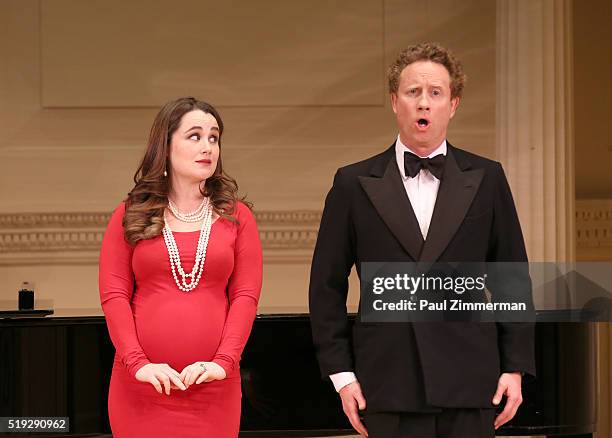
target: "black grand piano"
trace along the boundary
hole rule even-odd
[[[52,317],[0,318],[0,417],[38,416],[70,418],[70,434],[32,433],[27,436],[92,437],[111,433],[107,415],[107,394],[114,352],[101,311],[93,309],[56,310]],[[304,309],[260,309],[242,360],[243,396],[241,437],[316,437],[355,434],[343,414],[339,400],[330,382],[323,381],[320,376],[311,339],[309,317]],[[523,391],[524,401],[516,417],[498,431],[498,435],[535,435],[575,437],[592,437],[596,422],[596,323],[556,322],[546,312],[538,314],[536,329],[537,379],[525,381]]]

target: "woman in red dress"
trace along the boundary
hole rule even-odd
[[[109,417],[114,438],[236,437],[239,432],[241,396],[239,361],[254,320],[262,282],[262,253],[256,224],[249,207],[237,199],[237,183],[223,172],[220,151],[223,123],[217,111],[209,104],[190,98],[182,98],[165,105],[159,112],[151,129],[147,150],[135,177],[135,187],[113,213],[102,242],[99,271],[99,286],[102,307],[116,352],[109,391]]]

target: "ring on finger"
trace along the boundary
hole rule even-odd
[[[206,365],[205,367],[204,363],[200,363],[198,364],[202,371],[202,372],[206,372],[207,370]]]

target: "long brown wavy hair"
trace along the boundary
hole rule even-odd
[[[210,104],[191,97],[184,97],[166,103],[159,111],[152,125],[145,154],[134,176],[135,185],[126,198],[126,209],[123,221],[125,239],[132,245],[143,239],[149,239],[161,235],[165,223],[163,215],[168,203],[168,195],[170,187],[171,166],[169,166],[170,145],[172,136],[179,126],[183,116],[190,111],[199,110],[212,115],[216,120],[219,127],[219,146],[220,148],[224,126],[218,111]],[[238,187],[236,181],[224,172],[220,150],[216,168],[213,174],[200,187],[201,195],[209,197],[215,213],[231,221],[237,222],[233,215],[237,199]],[[245,199],[239,199],[251,207]]]

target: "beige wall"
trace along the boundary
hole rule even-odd
[[[264,242],[267,260],[262,305],[305,305],[312,240],[316,233],[316,221],[301,225],[290,215],[298,209],[319,213],[336,168],[381,151],[393,142],[397,132],[386,89],[385,69],[402,47],[423,40],[436,40],[454,49],[465,65],[470,81],[449,137],[453,143],[489,157],[494,154],[495,4],[487,0],[454,1],[351,1],[304,3],[269,0],[250,7],[237,9],[218,2],[187,1],[182,9],[172,9],[166,1],[133,2],[107,1],[104,8],[76,0],[8,0],[0,3],[0,59],[4,60],[0,78],[0,159],[4,167],[0,177],[0,214],[31,213],[110,212],[132,186],[131,180],[157,107],[169,98],[192,94],[218,105],[226,125],[223,150],[225,166],[261,213],[280,212],[285,219],[268,221],[272,242]],[[38,298],[54,300],[56,307],[97,307],[97,249],[82,236],[66,237],[50,251],[38,251],[41,238],[9,245],[5,234],[4,252],[0,251],[0,299],[12,299],[22,279],[36,282]],[[98,230],[93,240],[99,239],[103,223],[92,224],[80,216],[68,227],[35,217],[42,222],[28,229],[14,219],[4,223],[4,232],[47,231],[53,232]],[[294,232],[307,229],[311,240],[305,245]]]
[[[574,119],[576,158],[576,198],[612,198],[612,38],[612,2],[605,0],[588,0],[586,1],[574,1],[573,15],[574,37],[574,96],[575,108]]]
[[[234,28],[217,27],[211,36],[168,31],[182,17],[175,12],[167,26],[145,26],[146,20],[132,20],[135,9],[116,14],[119,2],[108,2],[104,13],[89,14],[87,1],[4,1],[0,5],[0,130],[0,159],[4,169],[0,176],[0,213],[49,212],[109,212],[131,187],[131,178],[157,105],[179,93],[197,95],[219,104],[227,126],[223,152],[227,168],[260,211],[319,210],[336,168],[379,151],[394,140],[395,128],[385,89],[384,70],[398,50],[410,43],[433,38],[453,48],[464,61],[469,78],[465,96],[448,138],[457,144],[488,156],[494,156],[494,5],[485,0],[458,3],[450,1],[398,1],[321,4],[321,13],[283,7],[257,24],[250,24],[249,15],[217,7],[216,14],[233,17]],[[576,186],[577,198],[612,197],[611,100],[612,54],[611,6],[604,0],[589,0],[590,7],[574,7]],[[65,264],[75,260],[62,254],[32,254],[20,249],[21,269],[6,264],[18,258],[3,247],[0,253],[0,299],[11,299],[21,280],[35,280],[40,297],[56,300],[56,306],[96,306],[96,251],[88,250],[77,266]],[[268,263],[263,303],[304,303],[310,248],[288,239],[293,266]],[[308,32],[280,24],[307,12],[311,27]],[[162,49],[173,54],[168,61],[153,61],[162,39]],[[269,260],[284,261],[288,250],[268,250]],[[70,284],[80,291],[77,300],[65,283],[64,268],[71,269]],[[148,3],[147,11],[168,14],[163,2]],[[295,270],[290,288],[284,282],[286,269]],[[193,2],[187,6],[203,13],[205,4]],[[342,38],[330,34],[330,19]],[[124,22],[115,22],[114,15],[122,15]]]
[[[574,113],[576,190],[576,197],[583,200],[581,205],[589,207],[594,214],[589,215],[588,220],[582,220],[583,225],[588,223],[590,233],[585,233],[579,238],[577,255],[580,260],[612,260],[612,184],[612,80],[612,8],[612,3],[606,0],[589,0],[585,2],[575,1],[573,10],[574,78],[574,95],[575,109]],[[600,324],[599,331],[599,408],[598,437],[605,438],[612,436],[612,324]],[[604,198],[608,201],[598,201],[593,198]],[[606,243],[595,243],[604,239]]]

